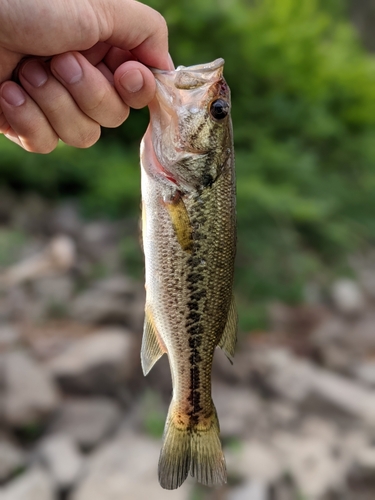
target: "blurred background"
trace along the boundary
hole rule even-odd
[[[172,390],[167,359],[162,359],[146,379],[142,376],[139,358],[144,305],[143,258],[139,243],[140,181],[139,144],[148,122],[148,110],[133,111],[127,123],[115,130],[104,130],[100,141],[88,150],[76,150],[62,144],[48,156],[27,153],[0,136],[0,496],[2,500],[159,500],[372,500],[375,496],[375,60],[375,0],[151,0],[147,3],[164,14],[170,29],[170,51],[176,65],[197,64],[224,57],[226,79],[231,86],[238,187],[238,249],[235,286],[240,322],[239,340],[234,367],[217,351],[214,369],[214,399],[218,410],[229,473],[228,486],[211,491],[189,480],[175,492],[162,491],[157,482],[157,463],[165,417]]]

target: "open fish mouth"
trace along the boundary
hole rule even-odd
[[[209,153],[212,148],[210,137],[209,124],[213,119],[210,110],[211,104],[220,99],[223,111],[228,115],[230,108],[230,94],[229,89],[223,77],[224,58],[218,58],[212,62],[190,66],[180,66],[175,70],[169,71],[156,69],[152,69],[156,82],[156,92],[154,100],[149,105],[152,127],[152,140],[147,134],[146,139],[153,144],[154,152],[159,164],[163,165],[163,171],[167,178],[178,180],[181,176],[173,172],[175,165],[184,161],[189,162],[196,156],[203,156]],[[204,131],[207,139],[205,143],[197,141],[197,137],[202,135]],[[158,168],[159,173],[162,168]],[[191,139],[195,139],[195,143]]]
[[[223,58],[219,58],[210,63],[205,63],[186,67],[182,65],[178,66],[175,70],[162,70],[155,68],[149,68],[154,74],[173,73],[176,71],[188,70],[190,72],[198,72],[200,73],[211,72],[224,67],[225,62]]]
[[[171,102],[166,94],[172,94],[176,92],[176,89],[181,90],[188,90],[193,92],[190,96],[190,100],[198,102],[201,100],[200,94],[204,88],[221,79],[223,74],[224,62],[224,58],[218,58],[214,62],[190,66],[179,66],[174,70],[162,70],[150,68],[154,75],[157,83],[157,96],[161,99],[166,98],[167,102]],[[194,91],[199,92],[196,96]]]

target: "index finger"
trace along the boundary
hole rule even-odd
[[[148,66],[167,70],[174,69],[168,51],[168,30],[166,22],[162,15],[154,9],[135,0],[120,1],[112,0],[112,2],[106,3],[102,18],[97,20],[102,24],[100,40],[125,50],[130,50],[140,62]]]

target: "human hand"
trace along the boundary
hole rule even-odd
[[[34,0],[3,0],[0,13],[0,133],[30,152],[48,153],[55,148],[59,139],[75,147],[88,147],[95,143],[100,135],[100,126],[117,127],[128,117],[130,107],[139,108],[147,105],[153,97],[155,90],[155,79],[146,65],[166,69],[172,69],[172,63],[168,54],[167,31],[165,22],[161,15],[152,9],[134,0]],[[20,85],[10,78],[17,67]]]

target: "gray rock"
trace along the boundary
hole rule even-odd
[[[84,225],[82,234],[80,236],[80,247],[83,253],[92,260],[96,261],[105,262],[106,269],[111,272],[117,272],[121,267],[121,260],[120,247],[118,243],[123,233],[119,226],[120,224],[107,221],[94,221]]]
[[[267,485],[259,481],[248,481],[243,484],[229,491],[227,498],[229,500],[266,500],[270,499]]]
[[[97,446],[100,442],[117,428],[121,418],[121,413],[118,405],[109,399],[103,398],[84,398],[67,400],[61,410],[58,414],[52,426],[51,431],[57,433],[62,433],[70,437],[77,445],[86,450]]]
[[[315,346],[324,348],[331,343],[336,345],[346,341],[347,333],[350,327],[343,319],[339,317],[334,316],[328,318],[319,325],[313,331],[310,336],[310,342]]]
[[[237,388],[221,383],[213,383],[213,398],[219,417],[221,433],[222,436],[242,436],[248,434],[261,416],[262,412],[262,405],[259,397],[252,390],[243,388]]]
[[[74,392],[106,394],[114,393],[132,374],[135,364],[139,362],[135,350],[134,337],[126,330],[118,328],[107,328],[96,332],[71,344],[65,351],[48,361],[46,365],[49,371],[65,390]]]
[[[325,317],[327,313],[325,308],[317,304],[304,304],[293,306],[278,302],[274,302],[269,305],[269,316],[272,332],[277,332],[300,335],[303,334],[309,334]]]
[[[366,300],[364,294],[355,281],[348,279],[340,279],[333,284],[331,292],[333,301],[338,311],[345,315],[351,316],[360,314],[366,308]]]
[[[91,246],[104,246],[110,241],[111,243],[116,242],[119,234],[121,234],[119,227],[115,223],[107,221],[95,221],[85,224],[83,230],[82,237],[85,243]]]
[[[321,361],[326,368],[337,372],[349,374],[351,372],[355,359],[352,351],[346,346],[330,344],[320,351],[320,357]]]
[[[359,280],[361,287],[370,299],[375,299],[375,253],[373,250],[364,254],[353,256],[351,256],[349,261],[351,266],[354,270]]]
[[[367,269],[360,274],[360,278],[361,284],[363,288],[368,295],[373,301],[375,298],[375,271],[372,269]]]
[[[373,475],[375,471],[375,446],[368,446],[358,452],[356,458],[356,466],[362,469],[363,472]]]
[[[83,225],[78,213],[77,207],[74,204],[68,203],[59,206],[52,211],[47,219],[47,226],[50,233],[55,234],[65,234],[70,236],[74,238],[78,238],[81,234],[83,229]]]
[[[12,346],[18,342],[20,340],[21,336],[19,330],[14,326],[10,324],[4,323],[6,324],[0,324],[0,350],[6,349]]]
[[[187,500],[191,498],[191,484],[188,479],[179,489],[172,491],[163,490],[158,483],[157,474],[157,466],[160,449],[160,442],[129,432],[124,432],[94,453],[88,466],[88,473],[74,492],[71,500],[124,500],[124,498],[135,500],[144,500],[149,498],[155,500],[164,500],[170,498],[174,500]]]
[[[263,363],[267,366],[269,371],[267,377],[268,381],[276,392],[293,401],[303,402],[313,395],[333,405],[347,413],[360,418],[369,423],[375,423],[375,396],[374,392],[347,378],[316,367],[312,363],[296,358],[288,351],[281,349],[273,349],[263,353]]]
[[[223,352],[220,348],[216,349],[213,364],[213,371],[214,377],[221,378],[224,382],[229,383],[243,385],[248,385],[251,380],[253,373],[253,367],[251,363],[248,362],[251,355],[251,349],[249,343],[242,343],[241,345],[237,346],[233,366],[228,360]]]
[[[322,418],[314,416],[307,416],[304,420],[301,426],[301,433],[302,435],[324,441],[328,445],[332,446],[332,448],[339,447],[342,443],[342,439],[339,428],[334,423]]]
[[[278,433],[273,439],[273,443],[283,457],[286,469],[294,480],[302,496],[312,500],[317,500],[322,498],[326,494],[331,491],[339,491],[342,487],[346,473],[347,465],[345,461],[336,457],[330,444],[321,439],[286,433]]]
[[[19,285],[26,282],[51,276],[59,275],[66,272],[72,268],[76,259],[76,250],[74,241],[67,236],[61,235],[53,238],[49,243],[42,251],[24,259],[7,269],[0,276],[0,285],[6,287]]]
[[[10,477],[26,464],[26,455],[23,450],[7,440],[3,439],[0,439],[0,481],[2,482]]]
[[[47,371],[34,360],[27,352],[21,351],[15,351],[4,354],[0,359],[0,364],[3,372],[4,384],[3,409],[3,416],[6,422],[11,426],[17,427],[37,422],[46,417],[56,410],[60,402],[60,398],[52,379]]]
[[[371,424],[375,424],[375,392],[364,388],[360,385],[343,377],[321,370],[315,370],[312,386],[313,392],[336,406],[346,412],[362,419],[366,422]]]
[[[1,500],[56,500],[55,494],[52,481],[48,474],[39,468],[33,468],[14,480],[1,490],[0,496]]]
[[[144,303],[143,296],[139,286],[129,279],[122,276],[116,276],[96,283],[94,287],[84,292],[77,297],[73,303],[72,312],[73,317],[81,321],[91,323],[119,323],[128,325],[132,325],[135,321],[139,323],[139,316],[143,316]]]
[[[271,495],[272,500],[301,500],[301,496],[299,492],[297,492],[295,486],[291,480],[287,476],[272,486],[272,497]],[[324,499],[327,500],[329,499]]]
[[[270,384],[273,390],[284,397],[293,402],[298,403],[305,401],[311,392],[311,387],[314,368],[310,363],[298,360],[288,350],[279,348],[281,349],[271,349],[262,353],[263,359],[259,355],[257,362],[269,371],[265,375],[266,379]]]
[[[17,201],[12,210],[12,225],[20,229],[25,230],[30,233],[39,233],[44,231],[46,224],[46,220],[50,212],[50,206],[48,202],[36,193],[30,193],[21,198],[17,196]]]
[[[63,275],[65,276],[47,277],[37,280],[34,284],[34,290],[39,300],[50,303],[60,304],[64,304],[68,302],[71,298],[74,290],[74,283],[72,279],[68,275]]]
[[[363,356],[367,356],[370,351],[375,351],[375,334],[374,336],[375,328],[375,316],[374,312],[370,312],[361,316],[354,326],[350,329],[350,334],[348,337],[348,342],[352,352],[355,354],[357,353]]]
[[[116,275],[101,281],[97,283],[97,289],[102,291],[102,292],[117,296],[126,299],[131,300],[138,291],[138,285],[132,280],[128,277],[123,275]]]
[[[374,333],[375,315],[371,312],[366,312],[359,317],[355,318],[350,321],[346,321],[342,318],[333,317],[322,323],[310,336],[310,342],[315,348],[324,365],[328,368],[344,372],[350,374],[355,367],[355,364],[370,352],[375,350],[375,337]]]
[[[278,450],[271,444],[256,439],[252,439],[241,443],[240,449],[233,451],[230,450],[226,451],[226,456],[229,475],[236,477],[240,476],[247,481],[256,481],[262,484],[271,484],[278,480],[283,475],[283,460]]]
[[[290,427],[294,428],[296,424],[299,420],[300,414],[297,405],[292,404],[286,401],[280,401],[276,400],[268,403],[265,409],[265,413],[269,414],[269,418],[272,423],[274,427],[279,428]]]
[[[343,435],[341,435],[341,447],[345,456],[347,457],[350,463],[356,462],[358,456],[361,455],[362,451],[367,449],[371,443],[372,437],[366,433],[366,432],[363,428],[359,429],[350,430]]]
[[[47,436],[39,445],[38,454],[41,460],[46,466],[58,490],[66,491],[71,488],[78,480],[83,470],[84,460],[78,448],[72,438],[64,434]]]
[[[371,387],[375,387],[375,361],[369,361],[367,362],[363,362],[357,365],[353,370],[354,375],[362,382],[367,385]]]

